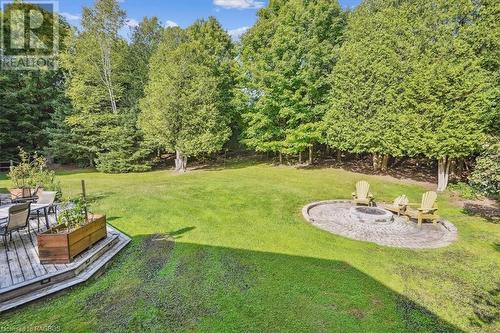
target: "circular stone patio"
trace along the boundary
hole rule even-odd
[[[414,221],[407,222],[405,218],[394,215],[394,218],[380,220],[376,219],[370,220],[359,218],[356,212],[353,213],[352,205],[350,201],[343,201],[335,200],[333,201],[324,201],[312,203],[304,207],[302,211],[304,218],[314,226],[332,233],[356,240],[367,241],[386,246],[395,247],[420,249],[431,248],[437,248],[449,245],[457,239],[457,229],[453,224],[446,220],[442,220],[434,226],[432,223],[423,223],[420,228]]]

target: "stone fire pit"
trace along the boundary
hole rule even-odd
[[[394,218],[392,213],[384,209],[379,208],[375,207],[359,206],[352,206],[349,210],[350,217],[364,223],[385,223],[392,222]]]
[[[314,226],[334,234],[361,241],[367,241],[386,246],[419,249],[444,247],[454,242],[457,238],[457,230],[453,224],[443,219],[435,225],[431,223],[424,223],[420,228],[415,221],[408,221],[403,217],[396,216],[386,210],[376,207],[353,206],[350,201],[335,200],[311,203],[303,208],[302,213],[305,219]]]

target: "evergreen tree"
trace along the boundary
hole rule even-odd
[[[366,152],[374,154],[374,163],[380,155],[409,156],[420,154],[438,160],[439,170],[438,191],[446,187],[451,159],[467,156],[475,152],[480,144],[484,129],[483,121],[492,108],[492,81],[481,66],[481,59],[467,40],[467,30],[475,23],[475,2],[467,0],[452,3],[443,0],[390,2],[379,0],[367,0],[350,16],[345,42],[340,51],[340,60],[332,77],[333,86],[329,111],[325,119],[328,142],[333,147],[354,152]]]
[[[51,117],[57,108],[69,105],[64,98],[63,72],[59,70],[38,69],[40,70],[0,70],[0,160],[16,159],[19,146],[28,152],[44,150],[48,143],[48,139],[45,130],[50,124]],[[68,24],[59,17],[59,39],[63,41],[68,32]],[[52,32],[38,31],[38,37],[42,40],[52,38]],[[0,18],[5,26],[9,26],[9,14],[3,15],[0,11]],[[23,4],[29,7],[35,7],[43,12],[43,9],[32,4]],[[44,18],[51,20],[53,16],[50,12]],[[64,49],[65,43],[60,43],[60,49]]]
[[[299,153],[321,139],[320,123],[324,114],[326,99],[331,86],[328,77],[336,61],[337,49],[340,44],[345,22],[344,16],[337,1],[326,0],[310,1],[277,1],[270,1],[269,7],[259,11],[259,18],[256,24],[243,36],[241,57],[243,76],[246,81],[249,109],[243,116],[246,126],[243,136],[243,142],[258,151],[269,151],[281,153]]]
[[[231,119],[234,81],[234,52],[230,37],[222,28],[215,18],[211,17],[207,21],[199,20],[184,31],[179,28],[170,28],[166,30],[161,43],[151,60],[149,82],[146,88],[146,94],[141,104],[140,124],[148,140],[153,142],[167,151],[176,153],[176,171],[186,171],[187,157],[219,151],[230,136],[229,124]]]

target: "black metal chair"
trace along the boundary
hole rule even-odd
[[[7,239],[7,235],[9,235],[9,242],[12,241],[12,231],[23,229],[27,227],[29,233],[29,225],[30,207],[31,203],[24,203],[11,206],[8,210],[8,215],[6,219],[6,223],[0,225],[0,235],[2,235],[5,246],[9,249]]]

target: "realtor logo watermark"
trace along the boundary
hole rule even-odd
[[[1,9],[3,17],[1,21],[0,70],[53,70],[57,69],[57,56],[59,49],[59,26],[58,5],[58,1],[48,1],[29,0],[21,2],[17,1],[1,1]]]

